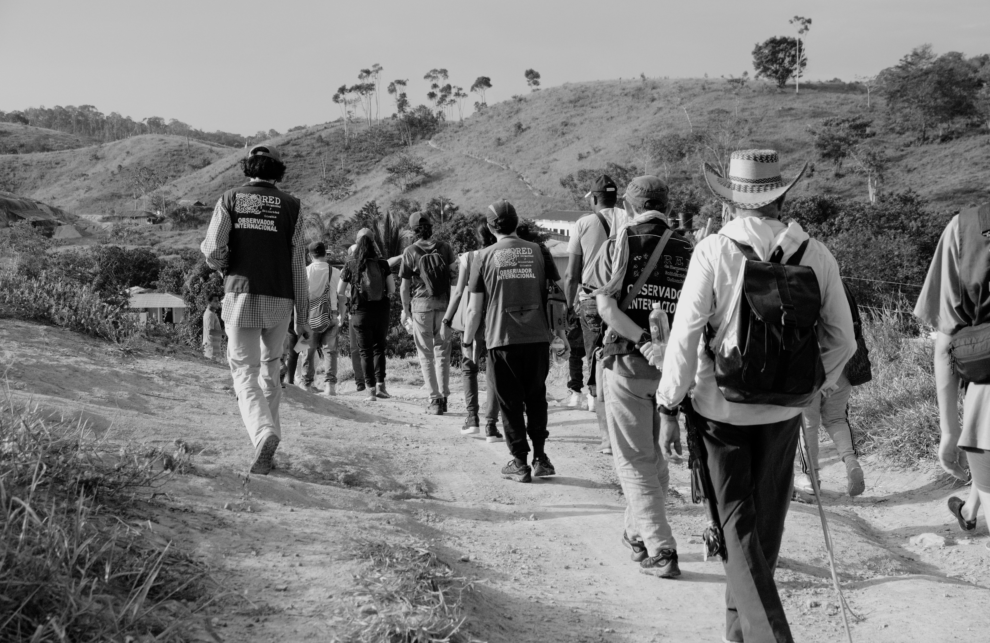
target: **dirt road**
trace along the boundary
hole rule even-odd
[[[417,374],[408,359],[391,362],[393,400],[366,403],[346,384],[333,400],[289,386],[282,404],[283,442],[271,477],[244,476],[251,453],[224,367],[194,357],[157,355],[150,348],[126,357],[107,345],[58,329],[5,320],[0,325],[0,368],[15,399],[33,401],[56,412],[84,418],[103,439],[166,447],[179,438],[193,447],[192,473],[172,477],[144,526],[203,559],[229,593],[205,623],[212,641],[330,641],[355,605],[347,590],[360,563],[354,557],[354,543],[366,539],[431,548],[461,576],[478,580],[468,600],[467,630],[477,639],[492,642],[669,642],[720,641],[723,621],[723,573],[720,564],[703,561],[699,536],[706,522],[700,506],[690,504],[686,465],[674,464],[669,514],[679,545],[682,578],[667,581],[641,573],[621,545],[623,501],[610,458],[599,454],[593,414],[551,405],[548,452],[560,475],[525,485],[501,480],[498,471],[508,459],[507,447],[458,433],[464,417],[459,385],[453,386],[450,415],[426,416]],[[854,501],[840,494],[843,473],[830,444],[821,445],[826,500],[847,598],[861,620],[852,625],[855,641],[900,642],[981,641],[990,627],[990,554],[984,519],[974,536],[965,537],[943,507],[952,489],[924,470],[893,470],[866,457],[867,493]],[[797,641],[845,641],[831,585],[817,510],[813,506],[793,504],[777,577]],[[909,544],[909,538],[926,531],[947,537],[946,547],[923,549]]]

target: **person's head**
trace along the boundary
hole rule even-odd
[[[415,212],[410,215],[409,220],[409,227],[417,239],[423,240],[431,238],[433,231],[433,226],[432,221],[427,214],[420,212]]]
[[[801,179],[807,167],[806,162],[795,178],[786,182],[782,178],[779,168],[779,156],[775,150],[743,150],[732,152],[726,178],[714,167],[706,163],[704,167],[704,175],[712,194],[723,204],[724,212],[734,219],[742,217],[779,218],[787,192]]]
[[[215,311],[220,307],[220,297],[217,295],[213,295],[208,298],[208,308]]]
[[[518,216],[514,207],[511,203],[503,199],[492,204],[488,207],[487,218],[487,224],[491,232],[498,238],[504,236],[509,236],[514,234],[519,223]]]
[[[310,256],[313,261],[319,261],[326,262],[328,258],[325,244],[321,241],[316,241],[309,244],[307,249]]]
[[[592,184],[590,191],[584,197],[590,199],[593,206],[596,210],[615,207],[617,200],[617,187],[613,180],[607,175],[602,174]]]
[[[286,168],[275,148],[268,145],[256,145],[250,149],[246,158],[241,160],[241,166],[245,177],[274,183],[283,180]]]
[[[487,247],[497,242],[496,238],[489,228],[487,223],[480,223],[476,229],[476,236],[482,247]]]
[[[359,271],[363,269],[369,259],[375,259],[378,255],[376,245],[371,235],[360,235],[359,233],[355,244],[356,248],[354,252],[355,262]]]
[[[626,210],[629,215],[634,216],[650,211],[654,211],[666,214],[669,203],[669,190],[666,184],[656,176],[645,175],[634,178],[627,186],[623,197]]]
[[[522,221],[516,227],[516,235],[522,240],[535,243],[540,243],[539,238],[533,229],[530,223],[526,221]]]

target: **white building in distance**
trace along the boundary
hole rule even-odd
[[[556,234],[565,236],[569,238],[572,234],[574,226],[579,219],[589,213],[588,211],[551,210],[542,213],[534,219],[535,223],[542,228]]]

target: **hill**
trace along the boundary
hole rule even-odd
[[[94,144],[95,141],[88,138],[55,130],[13,123],[0,122],[0,154],[19,154],[74,149]]]

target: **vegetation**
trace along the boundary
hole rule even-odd
[[[762,43],[756,44],[753,51],[753,63],[757,78],[767,78],[773,81],[778,88],[783,88],[791,78],[801,73],[807,64],[807,57],[800,51],[798,39],[784,36],[776,36],[768,39]]]

